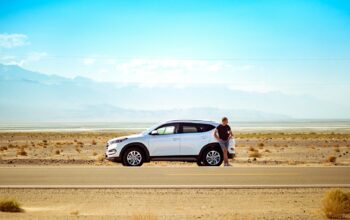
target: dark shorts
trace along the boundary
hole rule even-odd
[[[226,149],[227,151],[229,147],[230,140],[225,140],[227,141],[219,141],[219,143],[223,151]]]

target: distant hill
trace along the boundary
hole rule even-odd
[[[319,116],[330,107],[326,103],[322,103],[307,97],[300,99],[300,97],[288,96],[278,93],[257,93],[237,91],[218,86],[202,86],[179,88],[169,86],[148,88],[140,87],[136,85],[117,85],[110,83],[104,83],[96,82],[87,78],[79,77],[73,79],[65,78],[60,76],[43,74],[26,70],[18,66],[0,64],[0,121],[157,121],[167,119],[186,119],[190,118],[205,119],[217,119],[225,115],[240,121],[256,121],[289,120],[293,117],[299,117],[310,112],[310,107],[317,108],[312,110]]]

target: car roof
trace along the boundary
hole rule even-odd
[[[196,123],[209,124],[215,126],[216,126],[220,123],[214,122],[216,121],[204,120],[171,120],[169,121],[164,122],[167,123]]]

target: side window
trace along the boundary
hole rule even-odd
[[[215,127],[215,126],[208,124],[197,124],[198,126],[199,132],[206,132],[214,129]]]
[[[182,133],[197,133],[198,131],[198,130],[195,124],[183,124],[182,129]]]
[[[170,126],[166,126],[158,128],[157,131],[158,135],[174,134],[175,132],[175,125],[168,125]]]

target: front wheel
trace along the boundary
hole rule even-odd
[[[143,151],[138,148],[132,147],[128,149],[127,149],[124,154],[122,160],[123,165],[126,166],[141,166],[143,163],[145,159],[145,156]]]
[[[222,164],[223,160],[223,155],[221,151],[219,149],[215,148],[210,148],[206,150],[205,150],[204,154],[203,152],[202,160],[205,166],[220,166]]]

